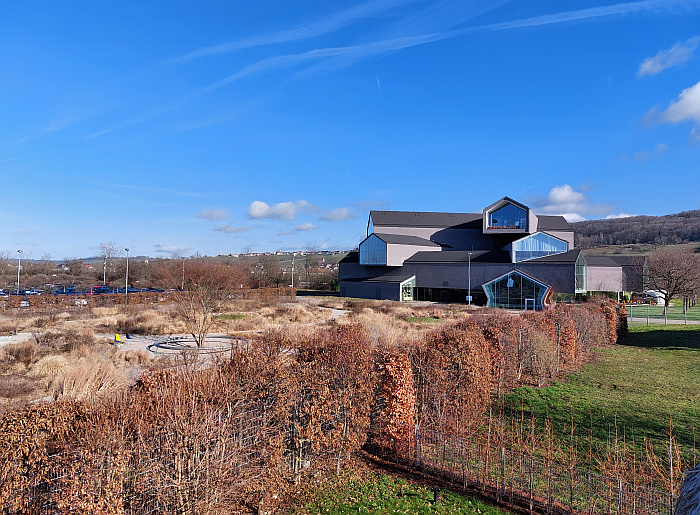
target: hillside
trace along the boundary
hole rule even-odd
[[[663,216],[636,216],[627,218],[595,220],[572,223],[575,234],[575,246],[584,248],[605,245],[650,244],[661,245],[680,244],[690,242],[700,242],[700,210],[694,210]]]

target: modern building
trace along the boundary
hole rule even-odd
[[[574,248],[574,231],[562,216],[537,215],[528,207],[505,196],[479,213],[453,213],[386,211],[370,211],[366,237],[359,245],[359,249],[348,254],[339,264],[340,296],[378,299],[465,302],[512,309],[542,309],[556,293],[587,293],[587,284],[608,283],[619,291],[623,291],[625,277],[634,275],[630,264],[625,272],[624,266],[611,260],[589,268],[580,250]]]

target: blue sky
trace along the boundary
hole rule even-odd
[[[4,2],[0,11],[0,168],[4,195],[0,208],[0,250],[57,258],[95,256],[100,242],[113,241],[139,255],[160,256],[294,249],[313,244],[319,248],[351,248],[363,238],[369,209],[475,212],[508,194],[543,214],[564,214],[571,220],[642,214],[661,215],[700,207],[700,1],[643,0],[619,3],[587,1],[394,0],[278,2],[246,1],[228,2]]]

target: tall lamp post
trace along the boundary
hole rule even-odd
[[[468,257],[469,255],[468,268],[468,305],[471,305],[471,299],[472,301],[471,294],[471,274],[470,270],[471,266],[471,252],[469,252]]]
[[[184,290],[185,272],[185,259],[183,256],[182,261],[182,284],[181,288],[183,292]]]
[[[18,250],[18,264],[17,285],[17,293],[19,296],[20,292],[20,280],[21,262],[22,250]]]
[[[125,248],[126,254],[126,269],[125,290],[125,302],[128,306],[128,277],[129,263],[128,256],[129,248]]]
[[[104,258],[103,271],[103,286],[106,286],[106,257]]]

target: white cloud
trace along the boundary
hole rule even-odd
[[[281,243],[281,240],[271,239],[270,238],[269,243],[277,244],[275,243]]]
[[[155,252],[159,253],[182,254],[190,251],[192,249],[189,247],[181,247],[169,245],[159,244],[154,244]]]
[[[235,234],[243,232],[249,231],[253,228],[250,226],[238,226],[240,227],[229,225],[225,225],[218,227],[214,228],[214,231],[222,232],[228,234]]]
[[[641,151],[643,152],[637,152],[633,154],[633,157],[634,161],[638,162],[642,162],[648,160],[650,156],[649,152],[645,151]]]
[[[15,230],[12,230],[11,233],[13,234],[26,235],[31,234],[31,231],[24,229],[19,229]]]
[[[560,215],[567,219],[567,222],[573,223],[574,222],[584,221],[587,219],[576,213],[564,213]]]
[[[246,214],[249,218],[256,219],[269,219],[286,220],[291,221],[295,220],[299,212],[311,212],[316,211],[317,207],[304,200],[300,200],[295,202],[283,202],[271,206],[261,201],[256,200],[252,202]]]
[[[605,219],[618,219],[632,217],[637,215],[630,214],[624,213],[620,213],[618,214],[611,214],[605,217]]]
[[[670,102],[669,106],[666,110],[661,112],[655,107],[648,111],[644,118],[646,123],[669,123],[674,124],[690,120],[700,123],[700,81],[694,85],[682,91],[679,95],[677,100]]]
[[[343,207],[343,208],[332,209],[327,211],[320,219],[324,221],[333,222],[349,220],[356,217],[352,214],[351,214],[347,208]]]
[[[693,37],[683,43],[678,42],[669,49],[660,51],[652,57],[646,58],[640,65],[637,74],[638,77],[649,75],[655,75],[668,68],[676,66],[682,66],[691,59],[700,41],[699,37]]]
[[[206,209],[201,211],[195,215],[196,218],[217,221],[225,220],[228,216],[228,214],[225,210],[215,209]]]
[[[305,223],[295,226],[294,230],[297,231],[311,231],[319,228],[319,226],[311,223]]]
[[[533,199],[532,205],[536,208],[537,213],[548,215],[560,215],[565,217],[569,221],[580,221],[585,219],[583,215],[596,215],[605,213],[610,211],[610,206],[605,204],[591,204],[591,200],[583,193],[576,190],[568,184],[552,187],[547,197]]]

